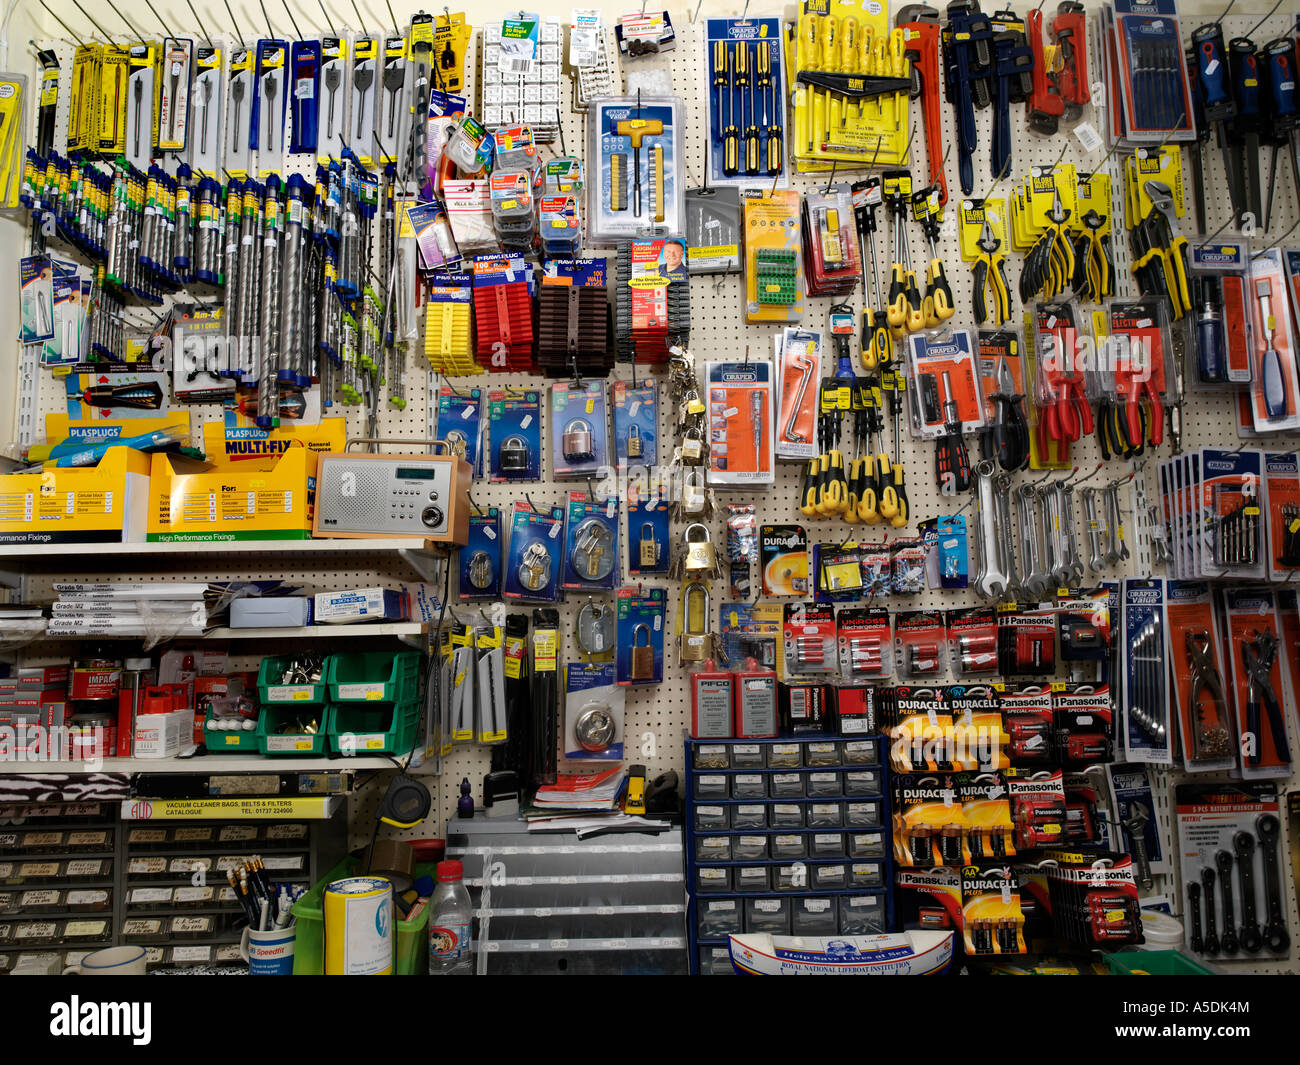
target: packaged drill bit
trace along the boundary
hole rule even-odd
[[[690,274],[737,273],[741,268],[741,211],[739,190],[731,187],[709,186],[685,191],[685,209],[688,256],[688,270]]]
[[[35,147],[37,154],[44,157],[49,155],[53,148],[55,123],[58,104],[58,95],[60,64],[56,52],[52,49],[42,49],[36,53],[41,67],[41,83]]]
[[[193,91],[194,114],[189,145],[190,166],[201,176],[211,178],[220,174],[223,142],[223,88],[222,81],[224,53],[221,48],[212,44],[203,44],[195,48],[195,75]]]
[[[348,54],[348,42],[344,37],[328,36],[321,39],[320,69],[320,86],[316,119],[317,137],[317,158],[321,163],[340,156],[345,140],[351,140],[348,129],[348,105],[350,97]]]
[[[128,79],[126,90],[127,123],[126,150],[127,161],[138,170],[148,170],[153,147],[154,90],[158,65],[157,54],[159,45],[155,42],[141,42],[132,45],[129,52]]]
[[[192,40],[167,37],[163,40],[160,56],[161,61],[159,78],[155,88],[156,99],[155,114],[155,142],[160,152],[182,152],[186,146],[193,54]]]
[[[318,140],[317,112],[321,86],[322,51],[320,41],[297,41],[292,44],[289,83],[292,87],[291,108],[291,133],[289,151],[293,153],[307,153],[316,151]]]
[[[398,35],[385,38],[382,67],[376,88],[379,99],[379,119],[374,130],[375,143],[374,158],[379,163],[395,163],[404,157],[403,147],[409,134],[409,116],[411,88],[408,84],[409,64],[405,37]]]
[[[251,158],[251,147],[253,108],[256,81],[255,76],[256,55],[253,50],[240,48],[233,51],[231,55],[227,112],[229,119],[228,128],[224,131],[225,168],[238,178],[247,176]]]
[[[263,178],[282,173],[284,163],[285,129],[289,92],[289,47],[286,41],[275,39],[263,39],[258,41],[257,52],[256,90],[252,102],[252,133],[250,144],[257,150],[258,174]]]
[[[679,96],[638,96],[594,99],[589,116],[589,163],[599,160],[599,168],[588,183],[588,238],[592,243],[604,244],[631,237],[658,235],[681,235],[684,231],[682,192],[684,142],[682,138],[683,106]]]
[[[353,44],[351,88],[351,104],[348,114],[347,131],[342,140],[350,144],[355,152],[364,153],[369,158],[370,138],[367,134],[378,127],[377,110],[380,93],[379,85],[382,70],[378,39],[371,37],[358,37]]]

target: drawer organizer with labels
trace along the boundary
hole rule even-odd
[[[888,769],[881,737],[850,738],[812,735],[761,740],[702,740],[686,737],[686,868],[689,903],[687,920],[692,974],[729,974],[728,935],[742,932],[818,936],[874,934],[891,930],[892,920]]]

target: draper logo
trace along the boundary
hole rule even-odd
[[[151,1039],[151,1003],[113,1002],[83,1002],[74,994],[68,1002],[56,1002],[51,1005],[50,1034],[56,1037],[130,1037],[135,1046],[149,1045]]]

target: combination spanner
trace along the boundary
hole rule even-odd
[[[995,464],[986,458],[976,466],[976,479],[977,501],[982,553],[982,565],[975,583],[976,591],[985,598],[998,599],[1005,593],[1009,580],[998,557],[1001,553],[997,527],[994,494],[994,482]]]
[[[1269,950],[1276,954],[1283,954],[1288,950],[1290,942],[1283,911],[1281,883],[1278,860],[1280,825],[1278,818],[1271,814],[1262,814],[1256,820],[1256,833],[1258,837],[1262,861],[1267,919],[1263,931],[1264,941]]]

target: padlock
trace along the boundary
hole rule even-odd
[[[711,607],[708,587],[699,581],[691,581],[683,588],[681,609],[682,625],[679,656],[681,664],[701,662],[708,658],[711,642],[710,627],[710,616]],[[693,611],[692,600],[703,602]]]
[[[574,573],[587,581],[602,581],[611,574],[614,561],[612,536],[608,527],[596,518],[589,518],[579,526],[570,560]]]
[[[529,465],[529,454],[527,442],[521,437],[516,435],[508,437],[503,441],[499,450],[499,467],[502,473],[509,474],[521,474],[527,472]]]
[[[533,542],[526,547],[522,554],[518,572],[521,585],[528,591],[537,591],[545,588],[550,578],[551,566],[551,556],[543,544],[539,542]]]
[[[590,655],[604,654],[613,648],[615,641],[614,611],[608,605],[589,602],[580,609],[577,620],[577,640],[580,649]]]
[[[566,463],[576,463],[589,461],[594,458],[594,445],[593,434],[587,421],[579,418],[571,421],[565,426],[561,436],[561,450]]]
[[[643,454],[643,443],[639,426],[635,424],[629,426],[626,446],[627,456],[630,459],[634,459],[641,458]]]
[[[654,667],[654,649],[651,643],[650,628],[644,624],[640,624],[635,627],[632,637],[633,642],[630,651],[630,679],[634,681],[645,681],[653,679]],[[641,632],[644,632],[645,644],[640,644]]]
[[[681,486],[681,514],[690,517],[701,517],[706,515],[709,509],[704,470],[700,468],[691,468],[683,471]]]
[[[683,569],[686,577],[705,577],[713,580],[718,576],[716,552],[707,527],[697,522],[687,526],[683,534],[683,543],[685,551]],[[703,539],[693,539],[693,535],[702,534]]]
[[[639,543],[640,559],[640,568],[644,569],[656,567],[659,561],[660,548],[654,533],[651,522],[646,522],[641,526]]]
[[[477,550],[470,560],[468,568],[468,575],[471,585],[478,590],[484,590],[492,585],[494,574],[494,569],[491,558],[486,551]]]

